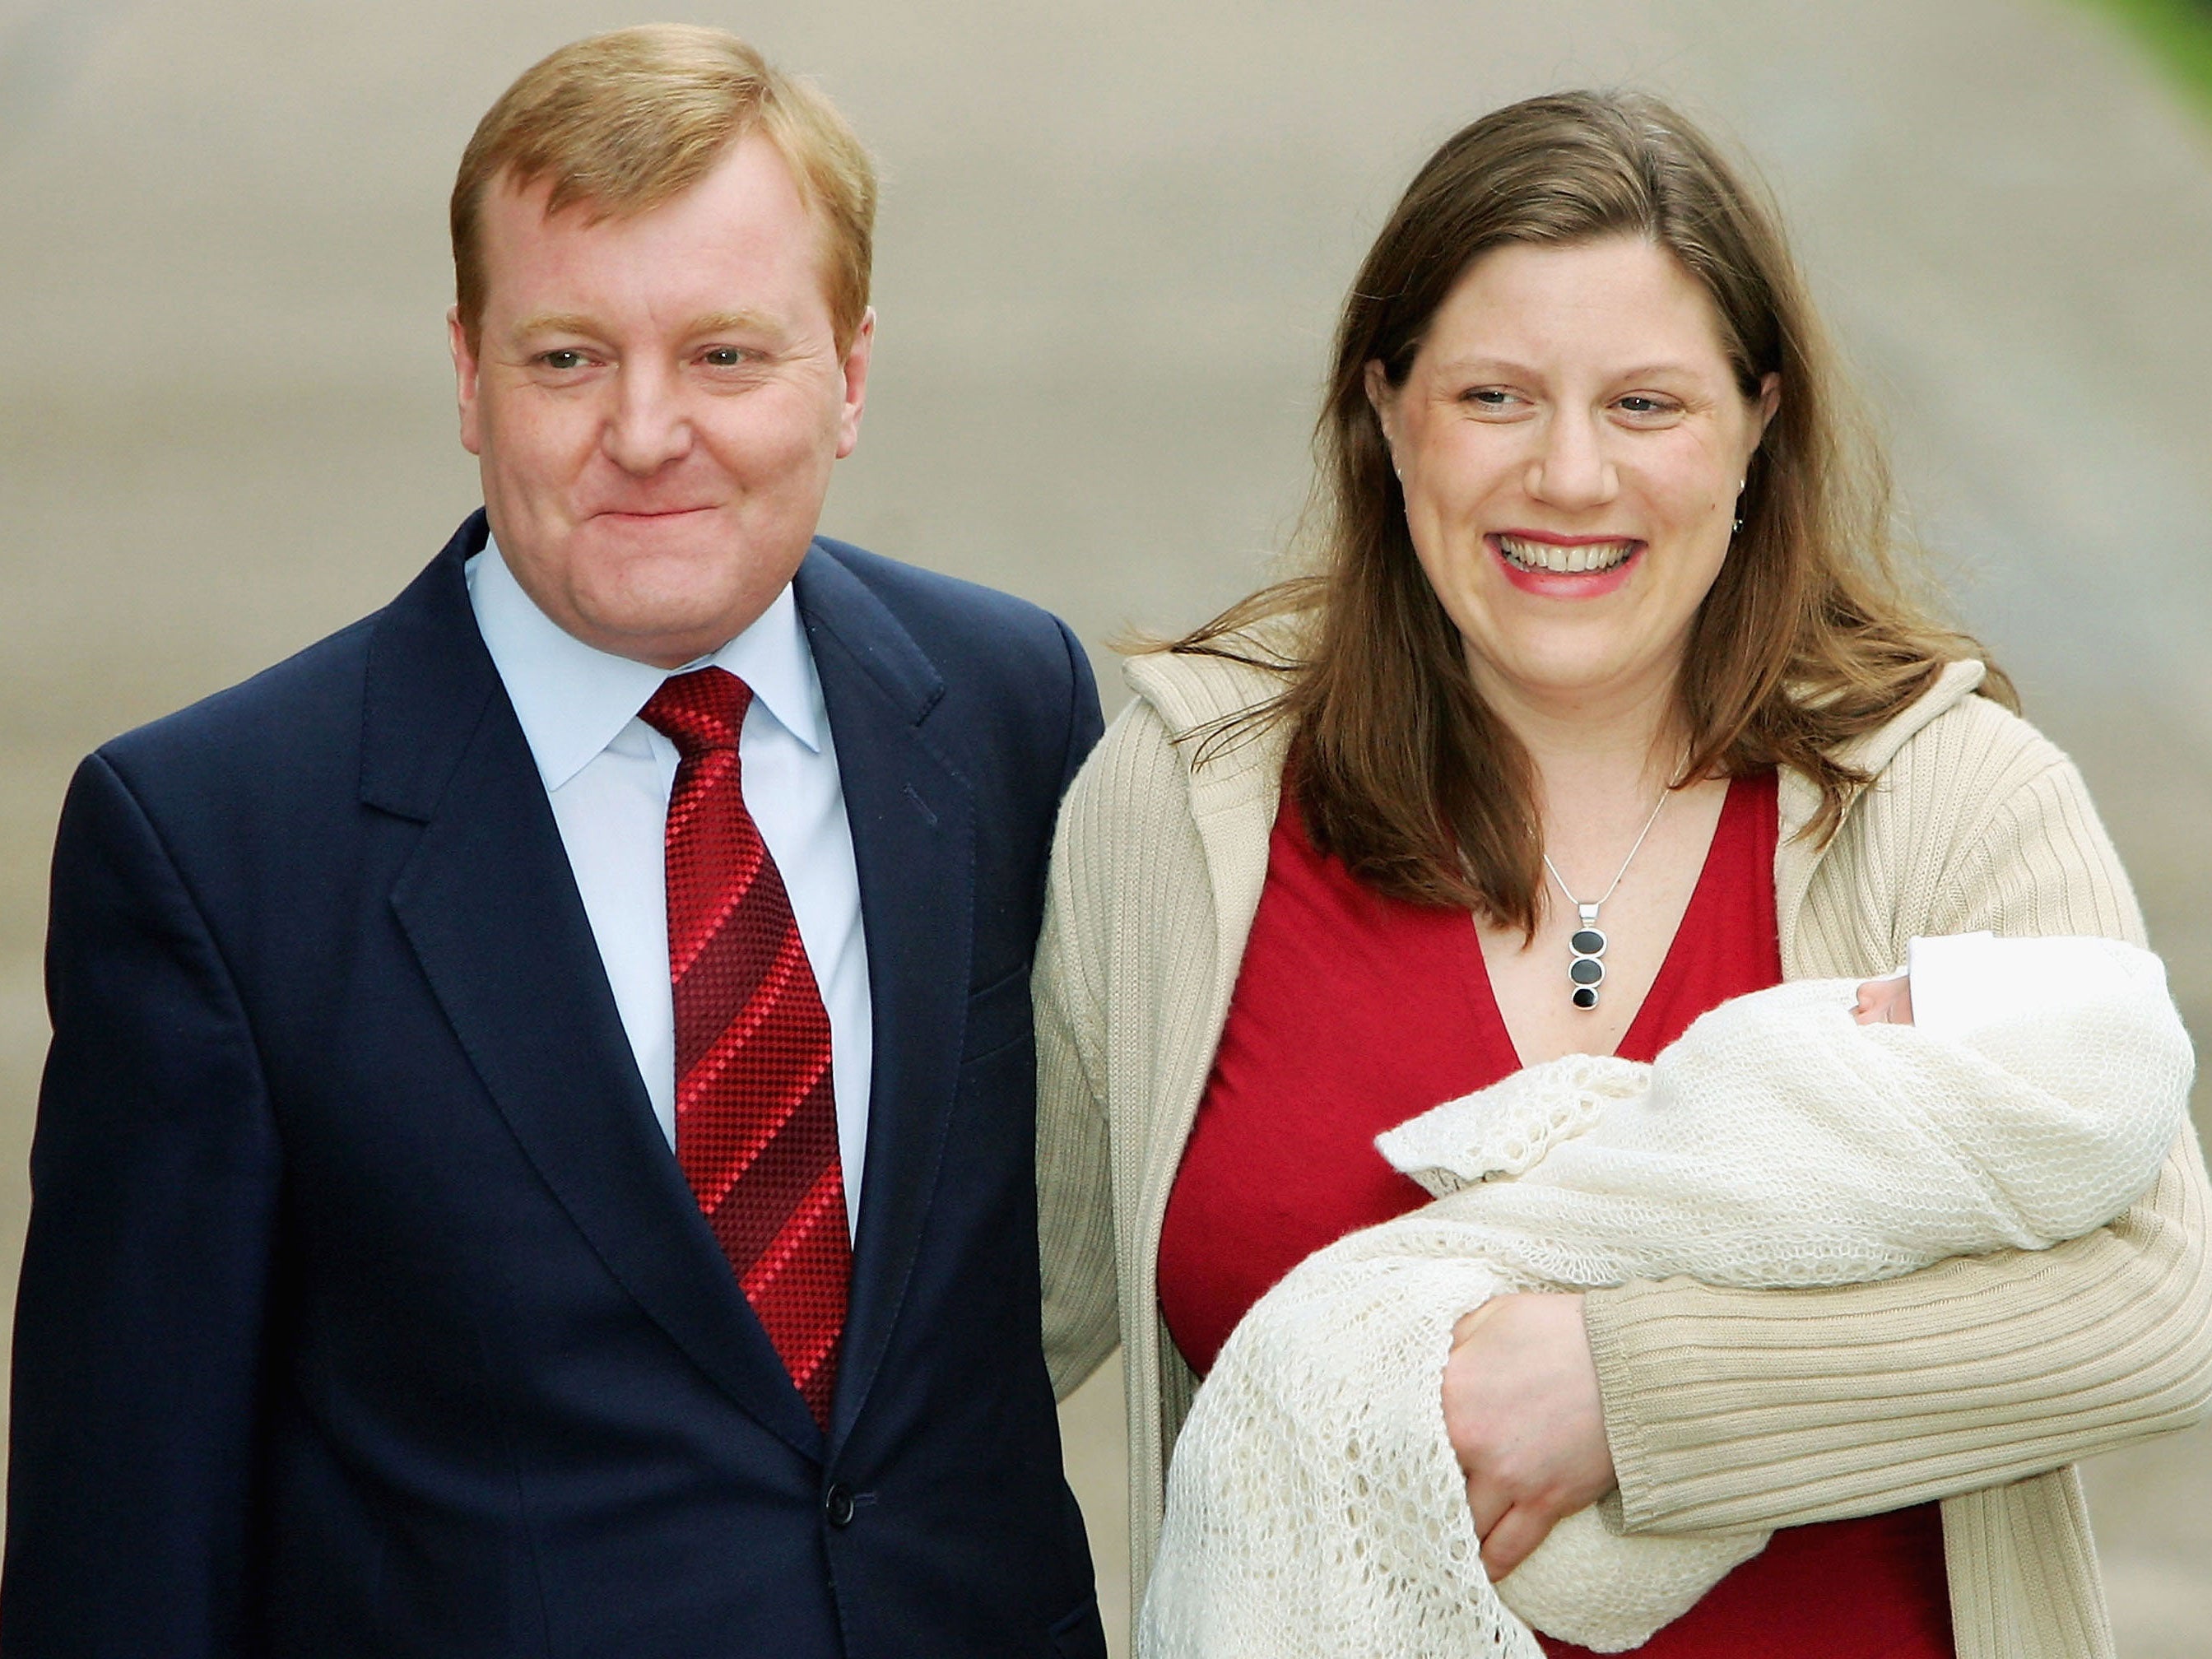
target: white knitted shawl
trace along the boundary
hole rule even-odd
[[[1457,1318],[1497,1293],[1599,1286],[1681,1273],[1717,1285],[1778,1288],[1843,1285],[1893,1277],[1956,1255],[2044,1248],[2101,1226],[2149,1185],[2184,1121],[2193,1060],[2155,957],[2107,939],[2007,940],[2051,991],[1963,1036],[1852,1021],[1850,981],[1801,981],[1734,1000],[1702,1017],[1653,1066],[1579,1055],[1535,1066],[1415,1119],[1377,1140],[1388,1160],[1437,1196],[1419,1212],[1343,1238],[1302,1263],[1250,1310],[1220,1352],[1175,1448],[1160,1550],[1139,1620],[1143,1659],[1413,1659],[1477,1655],[1541,1659],[1525,1625],[1604,1652],[1637,1646],[1764,1545],[1765,1535],[1624,1536],[1606,1524],[1603,1504],[1571,1517],[1495,1590],[1487,1581],[1441,1411],[1439,1381]]]

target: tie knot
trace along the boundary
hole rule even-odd
[[[665,680],[641,711],[640,718],[671,739],[684,759],[715,749],[735,749],[753,694],[748,684],[720,667],[708,667],[675,676]]]

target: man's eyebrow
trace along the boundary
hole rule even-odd
[[[707,313],[694,319],[688,332],[692,337],[721,333],[780,333],[781,328],[773,319],[757,311],[741,309]]]
[[[597,324],[589,317],[580,313],[544,313],[528,315],[518,320],[513,328],[518,336],[534,336],[550,334],[596,337],[599,331]]]
[[[719,334],[781,335],[784,329],[775,319],[760,311],[741,309],[704,313],[692,319],[686,330],[688,338]],[[599,339],[604,331],[599,321],[584,313],[548,312],[525,315],[514,325],[514,336],[526,338],[568,335]]]

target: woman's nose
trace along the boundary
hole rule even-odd
[[[1616,490],[1615,473],[1599,422],[1589,415],[1559,410],[1542,422],[1537,450],[1530,459],[1527,488],[1533,497],[1565,509],[1574,510],[1601,505],[1610,500]]]

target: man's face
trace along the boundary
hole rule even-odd
[[[872,313],[841,353],[824,287],[821,230],[775,145],[757,133],[741,139],[705,179],[681,197],[640,216],[591,222],[588,208],[569,207],[549,219],[544,183],[519,191],[502,182],[486,194],[480,221],[486,301],[476,349],[450,318],[464,446],[478,458],[491,529],[516,579],[544,613],[573,635],[607,652],[671,668],[714,651],[757,617],[795,572],[817,524],[833,463],[857,442],[872,332]]]

